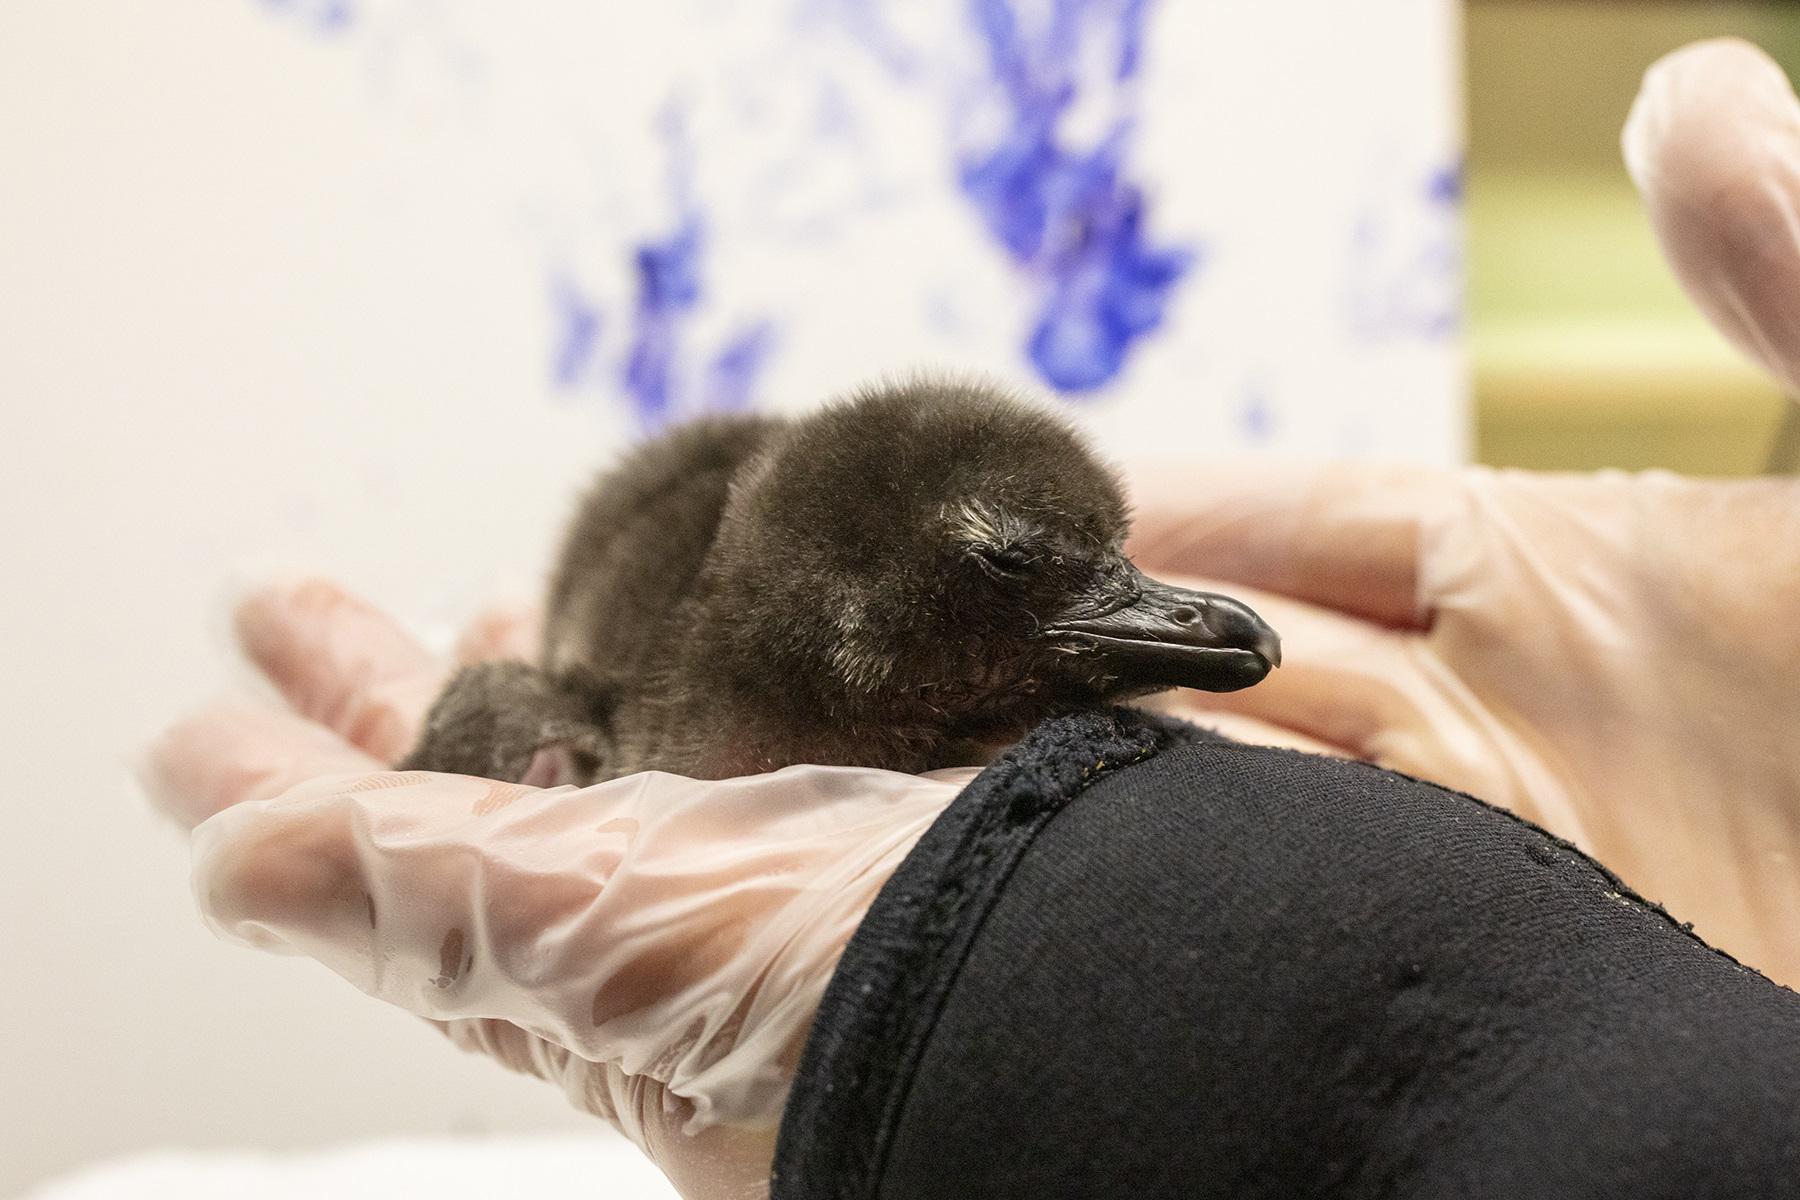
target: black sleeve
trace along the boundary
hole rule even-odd
[[[976,779],[931,828],[881,894],[849,946],[819,1011],[784,1118],[772,1187],[775,1200],[863,1197],[1126,1197],[1676,1198],[1800,1196],[1800,997],[1712,949],[1567,843],[1475,799],[1366,765],[1243,745],[1121,710],[1051,721]]]

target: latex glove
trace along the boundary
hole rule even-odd
[[[1659,60],[1648,70],[1623,132],[1623,154],[1670,264],[1695,303],[1732,342],[1772,374],[1790,396],[1800,396],[1800,248],[1800,106],[1783,70],[1757,47],[1738,39],[1718,39],[1691,44]]]
[[[1215,469],[1137,477],[1135,557],[1160,578],[1228,591],[1249,603],[1282,633],[1285,664],[1260,685],[1232,695],[1174,694],[1169,704],[1187,715],[1229,714],[1225,729],[1249,740],[1311,743],[1465,790],[1570,838],[1716,945],[1789,985],[1800,983],[1800,504],[1800,481],[1695,482],[1663,474],[1571,476],[1341,466],[1284,470],[1266,466],[1236,473]]]
[[[466,777],[382,771],[407,748],[444,671],[381,615],[329,585],[316,583],[264,591],[243,605],[238,626],[248,653],[297,711],[220,706],[183,721],[153,746],[145,779],[161,805],[194,827],[194,889],[206,921],[224,937],[259,948],[314,957],[364,991],[439,1024],[457,1044],[559,1084],[576,1104],[612,1122],[650,1155],[687,1197],[765,1195],[780,1111],[812,1016],[843,947],[889,874],[973,771],[918,777],[866,769],[799,767],[763,776],[704,783],[652,772],[584,789],[538,789]],[[509,649],[519,632],[500,621],[473,639],[476,657]]]

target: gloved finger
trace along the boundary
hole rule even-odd
[[[1446,472],[1408,466],[1343,464],[1326,466],[1146,467],[1129,476],[1136,517],[1129,551],[1145,571],[1195,574],[1253,586],[1399,628],[1419,628],[1429,623],[1429,612],[1418,591],[1420,526],[1447,509],[1454,495],[1454,477]]]
[[[495,604],[479,614],[462,633],[455,650],[456,661],[465,665],[495,660],[514,659],[530,661],[536,658],[543,624],[542,609],[537,605],[522,603]]]
[[[1245,585],[1176,575],[1167,580],[1181,587],[1227,591],[1256,610],[1282,637],[1283,664],[1253,687],[1231,693],[1182,692],[1180,701],[1188,718],[1204,725],[1209,714],[1235,714],[1356,758],[1379,758],[1391,733],[1410,725],[1421,703],[1418,676],[1422,643],[1418,635]]]
[[[477,919],[469,910],[493,898],[486,889],[490,858],[518,853],[518,831],[500,835],[504,848],[482,844],[481,834],[494,834],[495,816],[530,789],[504,782],[412,772],[325,776],[303,781],[271,800],[227,808],[195,830],[195,880],[205,918],[224,935],[264,948],[297,951],[318,959],[365,990],[432,1019],[462,1016],[430,1003],[430,991],[457,983],[472,957]],[[591,897],[592,883],[573,896],[554,856],[547,856],[538,871],[496,872],[509,891],[499,905],[511,923],[550,923],[558,909],[578,908]],[[598,833],[592,842],[617,853],[616,841]],[[524,896],[519,884],[530,877],[540,890]],[[531,928],[513,930],[528,942]]]
[[[359,773],[379,769],[382,764],[321,725],[293,714],[246,704],[219,704],[196,713],[166,730],[147,749],[138,767],[139,779],[155,804],[189,829],[226,808],[247,800],[271,798],[308,779],[321,774]]]
[[[1667,259],[1693,301],[1736,346],[1771,373],[1790,395],[1800,395],[1800,280],[1800,106],[1782,68],[1751,43],[1736,39],[1715,39],[1691,44],[1662,58],[1648,69],[1622,134],[1625,163],[1640,192]]]
[[[880,885],[966,777],[919,777],[845,768],[801,767],[743,779],[699,781],[648,772],[580,790],[540,790],[480,779],[413,772],[314,779],[270,801],[227,808],[195,830],[195,887],[206,920],[223,935],[258,947],[309,954],[368,993],[432,1020],[498,1018],[630,1078],[650,1076],[691,1107],[694,1122],[772,1123],[778,1117],[787,1076],[835,960]]]
[[[441,664],[387,616],[328,580],[273,584],[247,596],[236,611],[237,632],[244,651],[298,712],[326,726],[385,763],[397,760],[413,745],[424,714],[442,684],[445,672]]]

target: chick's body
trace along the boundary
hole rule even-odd
[[[778,418],[717,417],[687,425],[638,449],[596,482],[581,504],[567,536],[548,592],[542,668],[566,687],[594,696],[609,716],[612,752],[604,774],[611,776],[652,765],[691,774],[695,765],[672,744],[658,757],[654,747],[670,740],[668,706],[656,702],[666,689],[680,685],[671,675],[695,615],[691,601],[716,535],[734,477],[785,427]]]
[[[971,761],[1010,724],[945,711],[960,674],[955,663],[925,669],[948,649],[935,627],[958,562],[944,563],[937,526],[955,499],[979,490],[987,474],[1091,472],[1102,527],[1124,519],[1113,485],[1063,423],[979,389],[938,384],[865,394],[802,419],[715,417],[687,425],[637,450],[597,481],[572,522],[550,590],[543,663],[550,676],[607,700],[613,749],[604,776],[652,768],[717,779],[805,761],[921,770]],[[978,580],[977,604],[991,600]],[[888,686],[899,675],[916,686]]]
[[[970,762],[1050,715],[1178,685],[1227,690],[1255,682],[1279,659],[1278,641],[1252,612],[1227,598],[1173,588],[1142,576],[1122,555],[1127,519],[1121,487],[1062,419],[974,384],[916,383],[865,392],[800,419],[711,417],[641,447],[596,483],[574,519],[549,591],[542,662],[473,668],[452,680],[408,766],[433,770],[506,762],[510,776],[533,782],[586,782],[652,768],[715,779],[809,761],[915,771]],[[544,715],[538,737],[528,738],[520,712]]]

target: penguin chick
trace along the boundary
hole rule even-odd
[[[597,776],[608,745],[606,708],[585,691],[560,684],[529,663],[500,661],[465,666],[454,675],[428,713],[420,744],[397,768],[401,770],[427,770],[519,782],[542,787]]]
[[[1143,576],[1122,552],[1129,521],[1121,486],[1064,420],[976,384],[917,382],[866,391],[800,419],[713,419],[685,427],[639,450],[597,484],[575,520],[551,587],[542,664],[456,677],[435,709],[408,767],[467,770],[447,763],[504,765],[500,778],[582,783],[652,768],[715,779],[808,762],[918,771],[978,761],[1047,717],[1180,686],[1224,692],[1255,684],[1280,662],[1279,638],[1251,609],[1225,596],[1174,587]]]

